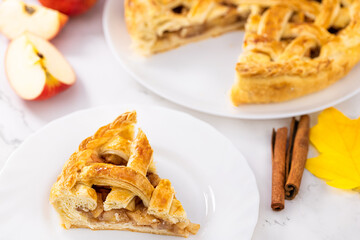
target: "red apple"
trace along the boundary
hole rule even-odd
[[[32,5],[25,4],[24,2],[17,0],[3,0],[0,5],[0,32],[2,33],[10,39],[13,39],[25,32],[30,32],[39,36],[45,39],[50,39],[56,36],[68,20],[68,16],[54,10],[40,6]]]
[[[88,10],[95,4],[97,0],[39,0],[39,1],[43,6],[57,10],[61,12],[70,16],[80,15]]]
[[[8,80],[15,91],[19,96],[26,100],[41,100],[49,98],[71,86],[76,80],[74,72],[69,64],[59,51],[49,42],[35,35],[29,33],[25,33],[12,41],[8,47],[5,58],[5,68]]]

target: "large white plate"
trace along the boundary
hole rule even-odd
[[[254,176],[242,154],[222,135],[211,126],[186,114],[164,108],[144,106],[113,106],[92,109],[78,112],[62,118],[51,123],[35,134],[27,139],[9,159],[0,175],[0,239],[12,240],[27,239],[68,239],[97,239],[132,239],[177,239],[179,238],[120,231],[93,231],[86,229],[77,229],[65,230],[60,227],[58,215],[48,201],[50,189],[65,162],[81,141],[101,126],[110,122],[118,115],[127,110],[135,109],[138,113],[138,126],[142,128],[147,135],[154,150],[154,159],[160,176],[170,179],[177,193],[177,197],[182,203],[190,219],[194,222],[201,224],[201,228],[197,235],[189,238],[208,240],[229,239],[251,239],[252,234],[258,217],[259,199],[257,187]]]
[[[136,55],[130,48],[131,40],[126,28],[123,11],[123,1],[115,0],[108,0],[104,9],[103,24],[106,40],[116,58],[121,64],[138,82],[159,95],[181,105],[200,111],[216,115],[237,118],[261,119],[280,118],[318,111],[341,102],[358,93],[360,89],[360,66],[356,66],[346,77],[326,89],[316,93],[283,103],[271,104],[245,105],[238,107],[233,107],[229,99],[228,92],[232,85],[235,73],[235,64],[238,56],[241,52],[243,35],[241,31],[226,34],[222,36],[187,45],[174,50],[159,54],[146,58]]]

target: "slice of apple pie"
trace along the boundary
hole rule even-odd
[[[84,140],[76,151],[65,164],[61,173],[51,190],[50,201],[60,215],[64,228],[80,228],[124,230],[157,234],[187,237],[191,234],[196,234],[201,225],[192,223],[188,219],[180,201],[176,199],[174,189],[169,180],[161,178],[157,175],[153,160],[153,151],[145,134],[140,128],[135,136],[136,111],[123,113],[112,123],[102,127],[92,136]]]

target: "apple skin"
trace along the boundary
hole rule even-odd
[[[68,16],[64,14],[60,14],[59,19],[60,25],[58,33],[64,26],[65,26],[69,18],[68,17]],[[52,38],[51,39],[47,39],[47,40],[51,40]]]
[[[72,85],[65,84],[61,82],[58,81],[56,84],[50,85],[47,84],[45,85],[43,90],[39,96],[31,99],[22,97],[21,95],[13,85],[10,81],[9,81],[10,83],[11,88],[15,91],[17,95],[21,97],[22,99],[30,101],[39,101],[46,100],[50,98],[67,89],[73,85],[71,84]],[[5,70],[5,74],[7,77],[9,79],[9,76],[6,69]]]
[[[98,0],[39,0],[39,1],[43,6],[57,10],[67,15],[72,16],[80,15],[90,9],[97,1]]]
[[[67,89],[73,85],[68,85],[61,82],[57,81],[57,83],[53,85],[46,84],[43,90],[43,92],[36,98],[31,100],[37,101],[35,100],[45,100],[50,98]]]
[[[76,81],[76,77],[71,67],[63,57],[59,51],[49,42],[42,38],[35,35],[28,33],[26,33],[11,41],[6,51],[5,56],[5,73],[12,89],[16,92],[18,96],[19,96],[25,100],[33,101],[38,100],[45,100],[52,97],[65,90],[72,86]],[[71,73],[67,73],[68,78],[71,79],[68,84],[58,80],[49,72],[50,67],[42,63],[45,79],[43,86],[40,90],[38,94],[29,96],[24,94],[23,90],[19,90],[17,86],[13,82],[11,74],[9,74],[10,64],[10,55],[14,53],[13,47],[16,43],[17,39],[27,36],[26,41],[30,41],[34,46],[34,50],[37,44],[45,44],[47,49],[50,48],[51,50],[51,59],[55,55],[57,59],[62,58],[58,61],[63,65],[65,65],[66,71]],[[26,57],[27,54],[21,51],[16,54],[19,57],[17,58]],[[47,57],[47,52],[39,52],[45,60]],[[30,40],[34,40],[35,44]],[[31,60],[27,62],[31,64]]]

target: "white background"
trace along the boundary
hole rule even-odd
[[[11,88],[6,79],[3,61],[8,41],[5,37],[0,35],[0,168],[2,168],[9,155],[32,133],[51,121],[57,118],[81,109],[110,104],[137,103],[155,104],[186,112],[209,123],[230,139],[233,143],[244,155],[255,174],[260,194],[260,211],[258,223],[253,238],[257,240],[264,239],[358,239],[360,235],[360,197],[358,193],[331,188],[305,170],[303,181],[299,194],[294,201],[286,201],[285,211],[279,212],[273,212],[270,207],[271,177],[270,139],[272,128],[290,125],[290,119],[272,120],[236,120],[203,114],[181,107],[155,95],[136,83],[121,67],[116,61],[105,42],[102,26],[102,14],[104,1],[100,1],[88,13],[71,19],[59,35],[52,42],[64,55],[73,67],[77,75],[77,83],[66,91],[48,100],[40,102],[27,102],[20,99]],[[335,107],[342,111],[351,118],[357,118],[360,114],[360,94]],[[311,114],[312,125],[317,124],[317,114]],[[310,156],[314,155],[315,151],[311,149]]]

